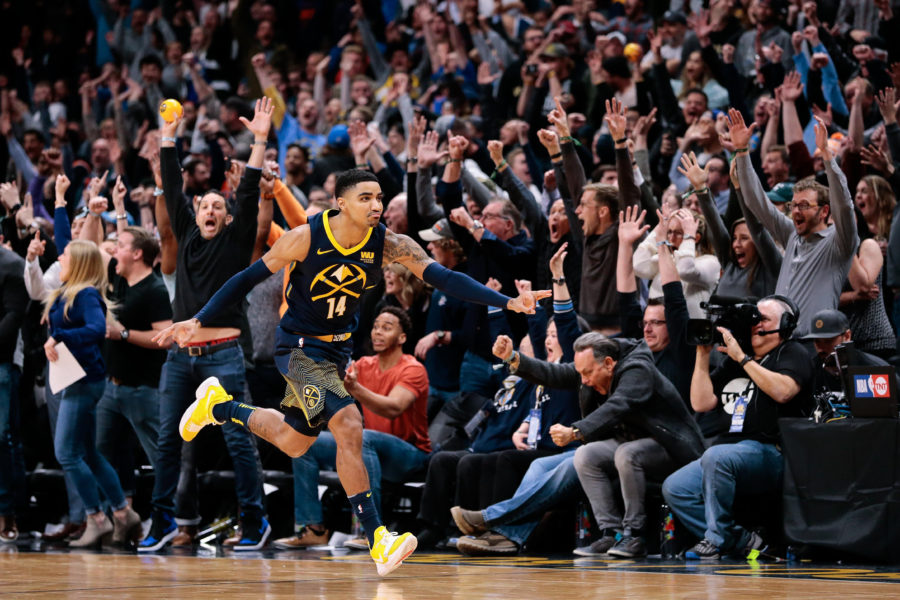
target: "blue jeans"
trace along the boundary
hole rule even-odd
[[[686,465],[665,479],[662,490],[667,503],[689,531],[698,538],[705,538],[723,551],[740,548],[746,544],[749,534],[733,521],[733,504],[737,493],[766,493],[778,489],[781,484],[784,466],[783,456],[774,445],[750,440],[744,440],[735,444],[724,444],[713,446],[706,450],[701,458]]]
[[[501,534],[520,545],[524,543],[538,524],[544,513],[566,499],[573,497],[580,491],[581,487],[574,465],[575,449],[562,453],[537,459],[533,461],[512,498],[489,506],[482,511],[488,529]]]
[[[105,381],[87,382],[83,380],[70,385],[62,391],[54,444],[57,459],[63,468],[72,478],[88,514],[94,514],[102,508],[98,492],[98,486],[114,510],[123,509],[127,504],[118,477],[109,462],[100,454],[95,445],[96,433],[96,406],[104,391]]]
[[[423,471],[429,454],[391,434],[365,429],[363,435],[362,458],[367,471],[376,509],[381,513],[381,481],[402,482]],[[337,445],[332,433],[323,431],[304,455],[293,460],[294,498],[295,523],[299,525],[319,524],[323,522],[322,509],[318,494],[318,477],[320,469],[335,469]]]
[[[179,429],[182,414],[194,400],[196,388],[208,377],[215,376],[236,402],[250,402],[245,397],[246,379],[242,352],[238,346],[202,356],[190,356],[174,349],[169,349],[160,380],[159,431],[156,471],[152,503],[155,509],[174,514],[176,493],[181,469],[182,440]],[[234,468],[237,498],[242,512],[250,516],[262,517],[264,513],[262,501],[262,470],[253,436],[247,429],[232,423],[225,423],[221,428]]]
[[[12,363],[0,363],[0,516],[15,516],[15,507],[27,505],[25,464],[20,436],[20,410],[18,393],[20,373],[18,367]]]
[[[134,496],[135,484],[132,445],[132,436],[128,426],[133,429],[151,465],[155,467],[159,429],[159,395],[157,389],[146,386],[134,386],[118,385],[110,381],[106,383],[104,393],[97,406],[97,446],[100,451],[115,467],[126,496]]]
[[[85,519],[85,512],[84,505],[78,492],[74,482],[70,474],[64,470],[63,473],[68,503],[68,518],[70,523],[82,523]],[[57,425],[62,393],[53,394],[50,389],[49,385],[45,385],[45,397],[47,402],[49,421],[51,432],[51,438],[55,439]],[[49,380],[48,372],[45,368],[45,381]]]
[[[460,392],[475,392],[487,398],[492,398],[502,383],[504,370],[495,371],[491,362],[469,351],[466,351],[460,369]]]

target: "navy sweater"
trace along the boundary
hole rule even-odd
[[[49,313],[50,335],[59,343],[65,343],[86,373],[85,381],[98,381],[105,377],[106,370],[101,351],[106,333],[105,305],[99,292],[94,288],[85,288],[78,293],[68,312],[68,318],[64,317],[65,299],[61,296],[56,300]]]

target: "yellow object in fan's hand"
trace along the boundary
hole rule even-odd
[[[180,102],[174,99],[166,99],[159,104],[159,113],[165,122],[170,123],[183,115],[183,108]]]

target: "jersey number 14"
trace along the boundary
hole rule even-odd
[[[338,298],[332,297],[327,298],[328,312],[327,318],[331,319],[335,316],[342,316],[346,309],[346,295],[342,295]]]

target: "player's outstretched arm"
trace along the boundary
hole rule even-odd
[[[194,317],[185,321],[178,322],[160,331],[151,339],[161,346],[165,345],[172,339],[181,346],[189,342],[200,327],[214,319],[223,309],[241,300],[257,285],[292,262],[304,260],[309,248],[310,238],[308,225],[304,225],[290,231],[279,238],[265,255],[245,269],[231,277],[212,297]]]
[[[547,290],[524,292],[514,299],[492,290],[464,274],[445,268],[431,259],[421,247],[408,236],[387,231],[385,238],[383,256],[383,265],[396,262],[405,266],[416,276],[434,287],[462,300],[533,315],[538,300],[551,296],[551,291]]]

